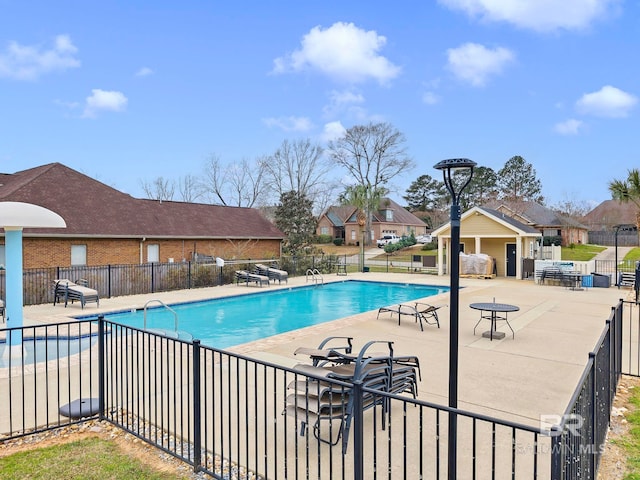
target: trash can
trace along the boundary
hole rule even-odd
[[[592,281],[593,283],[593,287],[608,288],[610,287],[611,283],[611,275],[607,274],[592,273],[591,275],[593,279]]]
[[[593,287],[593,275],[583,275],[582,278],[581,286],[584,288],[589,288]]]
[[[370,271],[370,268],[368,266],[364,266],[363,268],[363,272],[365,272],[365,273]]]

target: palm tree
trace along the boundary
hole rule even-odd
[[[632,202],[638,209],[636,213],[636,225],[640,231],[640,169],[629,169],[627,180],[614,180],[609,183],[609,190],[612,194],[612,198],[621,202],[624,203]]]
[[[374,188],[370,186],[362,185],[354,185],[347,187],[339,199],[342,204],[354,206],[357,210],[356,216],[361,230],[361,267],[364,267],[364,245],[369,243],[369,232],[371,231],[372,215],[379,207],[380,202],[386,191],[384,188]]]

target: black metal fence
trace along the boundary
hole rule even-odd
[[[106,321],[84,321],[0,331],[7,337],[22,334],[24,340],[13,355],[0,355],[8,363],[0,366],[0,402],[7,407],[0,410],[0,441],[83,421],[62,416],[59,408],[81,399],[98,401],[98,414],[88,418],[103,418],[215,478],[225,478],[231,472],[239,478],[372,478],[444,478],[447,473],[447,428],[449,412],[457,413],[458,471],[460,478],[542,478],[563,479],[594,478],[598,467],[617,383],[621,372],[637,376],[640,372],[640,314],[637,304],[620,302],[613,309],[564,415],[558,417],[551,430],[539,425],[524,425],[376,390],[360,385],[321,378],[345,399],[356,399],[348,430],[344,428],[346,402],[340,402],[318,423],[309,395],[301,396],[297,415],[284,415],[292,384],[316,385],[299,371],[201,345],[198,341],[187,342]],[[341,432],[347,443],[330,446],[324,440],[335,439]],[[356,403],[367,396],[376,398],[371,408]],[[301,436],[303,423],[308,427]]]
[[[633,371],[629,368],[623,368],[623,350],[634,350],[634,340],[630,337],[626,338],[623,349],[623,334],[625,326],[637,331],[638,317],[638,306],[633,303],[621,301],[614,307],[594,350],[589,355],[589,359],[579,383],[559,424],[554,426],[552,478],[557,479],[595,479],[599,464],[604,448],[610,415],[619,379],[622,372],[637,376],[637,371]],[[623,322],[624,316],[623,305],[628,309],[627,322]]]
[[[256,263],[274,264],[273,260],[249,260],[227,261],[222,268],[213,263],[191,262],[155,263],[120,265],[58,267],[27,269],[23,272],[23,296],[25,305],[53,303],[55,279],[67,279],[74,281],[86,279],[89,287],[97,290],[101,298],[215,286],[234,282],[236,270],[242,269],[252,271]],[[339,261],[351,265],[352,261],[349,257],[332,255],[299,257],[283,257],[279,263],[291,276],[304,275],[307,269],[317,269],[322,273],[334,272]],[[5,271],[0,269],[0,298],[6,298]]]
[[[61,415],[60,408],[71,404],[81,398],[97,398],[99,394],[98,327],[97,323],[74,321],[35,327],[25,327],[0,330],[0,411],[0,440],[19,437],[84,421]],[[10,347],[13,339],[15,346]]]

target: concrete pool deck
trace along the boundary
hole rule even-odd
[[[459,308],[459,381],[458,404],[461,409],[537,426],[541,414],[562,414],[566,407],[588,360],[588,353],[593,350],[614,305],[630,293],[628,289],[594,288],[574,291],[561,286],[537,285],[531,280],[462,278]],[[419,386],[419,399],[446,405],[448,392],[449,306],[439,309],[440,328],[426,324],[423,331],[407,316],[400,324],[386,313],[377,318],[377,310],[278,335],[229,349],[248,356],[286,366],[309,360],[293,355],[298,346],[316,347],[328,335],[353,336],[356,350],[371,340],[393,341],[395,354],[419,356],[423,376]],[[92,303],[81,309],[80,305],[37,305],[24,308],[24,325],[36,325],[66,321],[71,317],[143,307],[148,300],[156,299],[168,304],[300,286],[306,283],[305,277],[289,278],[289,283],[264,287],[237,285],[101,299],[99,309]],[[495,298],[496,302],[518,305],[520,311],[509,314],[509,322],[515,331],[514,340],[503,321],[497,327],[508,334],[501,340],[483,338],[480,333],[488,328],[489,321],[484,321],[478,328],[477,335],[472,334],[480,313],[468,307],[470,303],[491,301]],[[438,285],[449,285],[449,277],[420,274],[391,274],[370,272],[345,276],[325,275],[325,282],[357,279]],[[447,292],[424,300],[436,305],[448,305],[450,296]]]

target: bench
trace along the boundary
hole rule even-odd
[[[619,285],[617,286],[634,288],[635,284],[635,273],[633,272],[619,272],[618,284]]]

